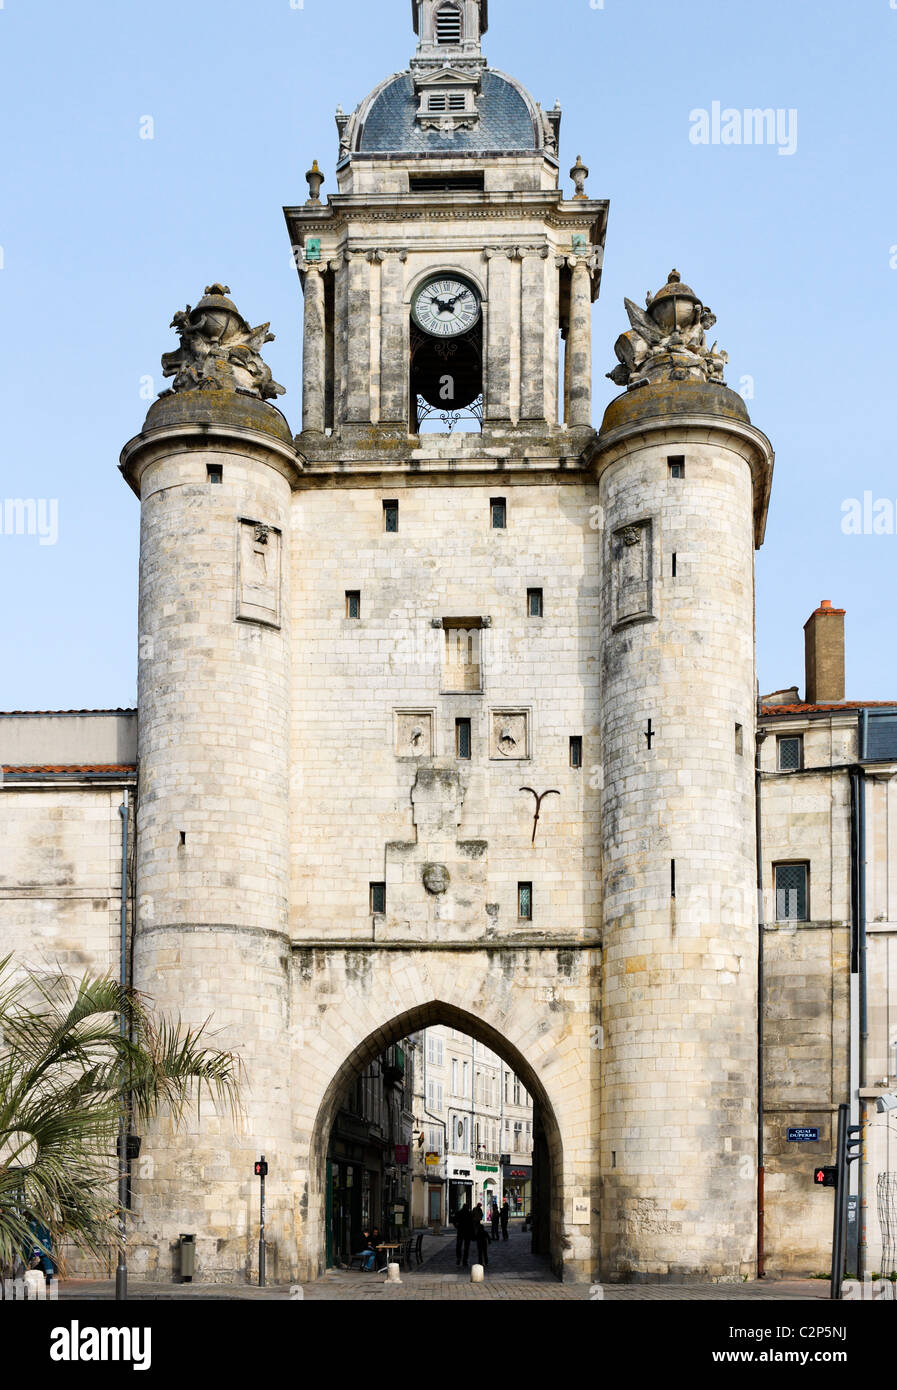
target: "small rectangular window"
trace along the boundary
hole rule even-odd
[[[223,481],[223,466],[218,464],[207,464],[207,480],[209,484],[221,484]]]
[[[677,552],[672,552],[671,574],[673,578],[677,577]]]
[[[570,766],[573,768],[582,768],[582,736],[571,736],[569,742],[569,748]]]
[[[397,500],[383,500],[384,531],[392,533],[398,532],[399,526],[399,504]]]
[[[386,910],[386,886],[385,882],[370,882],[370,911],[374,914],[384,914]]]
[[[805,864],[780,864],[775,866],[776,916],[777,921],[808,921],[808,889],[809,865]]]
[[[777,767],[779,771],[785,771],[800,770],[803,766],[803,736],[779,736],[777,740]]]
[[[533,913],[532,882],[518,882],[518,918],[521,920],[532,920]]]
[[[491,498],[491,523],[492,529],[505,529],[507,522],[506,498]]]
[[[529,617],[543,617],[543,590],[539,588],[532,588],[527,590],[527,609]]]
[[[742,756],[744,752],[744,747],[743,726],[737,722],[735,725],[735,749],[736,755]]]
[[[680,479],[685,476],[685,456],[668,456],[668,468],[670,477]]]
[[[670,894],[671,898],[675,898],[677,885],[676,882],[676,863],[675,859],[671,859],[670,864]]]
[[[350,619],[360,619],[360,591],[346,591],[345,595],[346,603],[346,617]]]
[[[428,101],[428,110],[432,112],[444,112],[446,109],[446,93],[430,93]]]
[[[456,719],[456,756],[460,759],[471,759],[471,720],[468,718]]]
[[[466,108],[466,97],[464,93],[453,93],[449,94],[449,111],[464,111]]]

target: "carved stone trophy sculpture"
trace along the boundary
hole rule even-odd
[[[716,318],[710,309],[701,303],[691,288],[682,282],[678,271],[672,270],[666,285],[655,295],[648,294],[645,312],[629,299],[624,301],[632,329],[618,338],[614,348],[619,365],[606,375],[614,382],[629,389],[651,382],[691,380],[724,384],[724,371],[729,354],[706,346],[706,331],[714,326]]]
[[[285,394],[285,388],[274,381],[271,371],[260,355],[263,344],[275,340],[268,323],[253,329],[228,297],[229,287],[216,283],[206,287],[204,296],[195,307],[176,312],[171,325],[177,330],[180,340],[179,349],[162,355],[163,376],[175,378],[170,391],[162,394],[200,389],[243,391],[265,400]]]

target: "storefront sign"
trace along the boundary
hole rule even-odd
[[[434,1166],[439,1164],[440,1160],[440,1156],[438,1152],[427,1152],[425,1155],[425,1164],[428,1166]]]
[[[395,1160],[398,1165],[407,1165],[409,1161],[409,1145],[395,1145]]]
[[[476,1171],[480,1172],[497,1173],[498,1171],[497,1165],[481,1164],[476,1164]]]

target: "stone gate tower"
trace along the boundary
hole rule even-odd
[[[569,198],[559,188],[560,107],[547,110],[482,56],[487,0],[415,0],[416,55],[349,114],[339,110],[335,190],[322,202],[323,171],[312,164],[307,201],[285,212],[304,297],[302,433],[291,439],[261,354],[268,328],[250,329],[221,284],[175,320],[182,346],[163,360],[173,383],[123,454],[123,469],[141,500],[140,784],[135,982],[167,1009],[214,1020],[247,1067],[245,1113],[239,1126],[205,1114],[177,1149],[162,1121],[145,1142],[151,1164],[136,1187],[140,1261],[161,1270],[178,1231],[195,1231],[201,1277],[246,1278],[255,1253],[253,1155],[269,1158],[269,1233],[280,1278],[315,1277],[324,1266],[325,1164],[330,1128],[345,1089],[388,1044],[433,1021],[462,1027],[502,1054],[533,1096],[539,1119],[538,1241],[565,1279],[672,1273],[737,1277],[752,1261],[756,981],[753,879],[753,543],[761,537],[772,453],[722,379],[723,357],[704,340],[712,315],[677,277],[631,320],[613,379],[626,387],[597,434],[591,423],[591,306],[599,290],[608,204],[585,194],[588,169],[577,156]]]

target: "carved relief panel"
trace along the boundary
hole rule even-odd
[[[395,753],[397,757],[408,758],[428,758],[433,755],[434,747],[433,726],[434,716],[432,710],[396,710],[394,714],[395,724]]]
[[[490,758],[509,761],[526,759],[530,756],[529,739],[529,712],[525,710],[492,710],[490,729]]]
[[[614,532],[611,539],[612,599],[613,624],[616,628],[632,622],[648,620],[655,617],[654,584],[653,527],[652,519],[642,519],[623,526]]]
[[[281,567],[282,535],[278,529],[256,521],[241,518],[238,523],[237,550],[237,619],[277,627],[281,626]]]

